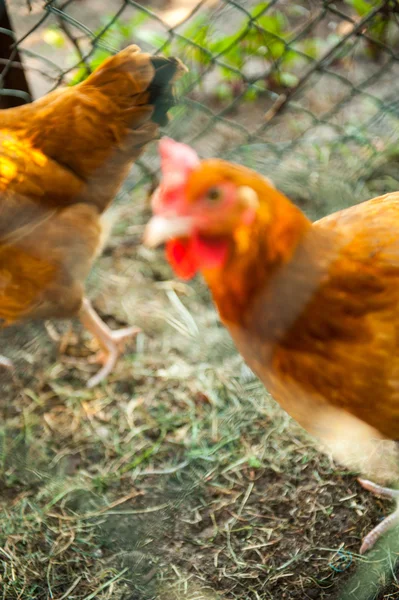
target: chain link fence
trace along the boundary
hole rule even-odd
[[[397,100],[399,65],[399,6],[395,0],[296,1],[272,0],[268,2],[224,0],[202,0],[198,3],[182,2],[173,10],[167,2],[140,3],[130,0],[109,3],[98,0],[89,3],[79,0],[37,2],[26,0],[14,0],[8,4],[13,30],[3,26],[1,34],[8,37],[9,45],[3,43],[1,94],[23,102],[63,84],[73,84],[83,79],[108,55],[133,42],[150,52],[179,56],[191,70],[179,87],[180,103],[174,111],[168,134],[195,146],[202,156],[215,155],[244,162],[258,170],[275,171],[305,163],[312,168],[324,160],[326,152],[337,152],[346,164],[356,158],[357,178],[369,175],[370,167],[387,155],[396,154],[399,107]],[[140,163],[141,173],[153,176],[158,165],[153,147]],[[8,75],[22,69],[30,83],[11,90],[7,83]]]

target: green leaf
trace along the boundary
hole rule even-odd
[[[253,102],[254,101],[257,99],[259,94],[255,88],[249,88],[245,93],[243,97],[245,101]]]
[[[183,34],[185,38],[205,47],[210,30],[210,25],[209,20],[205,14],[202,14],[193,19],[190,21],[190,25],[184,29]],[[187,41],[183,42],[187,45]]]
[[[258,468],[262,467],[262,463],[261,462],[257,457],[253,456],[248,459],[248,465],[252,468]]]
[[[103,63],[105,59],[109,57],[111,53],[103,49],[99,48],[94,52],[89,62],[91,69],[94,70]],[[69,85],[72,86],[77,84],[85,80],[88,76],[87,69],[83,66],[78,69],[76,73],[69,82]]]
[[[366,0],[345,0],[348,5],[352,6],[357,13],[361,17],[366,15],[371,11],[373,7],[373,3],[371,3]]]
[[[48,27],[43,33],[43,40],[49,45],[55,48],[61,48],[65,46],[65,37],[61,31],[58,27],[54,26],[55,27]]]
[[[235,35],[224,37],[215,41],[210,44],[209,49],[213,54],[222,54],[226,57],[228,56],[229,58],[235,55],[241,54],[240,45],[240,36],[236,33]]]
[[[265,11],[267,10],[270,4],[270,2],[261,2],[252,9],[251,13],[250,13],[253,18],[257,18],[260,15]]]
[[[301,60],[301,56],[293,49],[285,47],[285,51],[280,60],[280,64],[284,65],[284,67],[295,64],[299,61]]]
[[[224,81],[232,81],[237,77],[235,73],[230,70],[229,68],[225,67],[220,67],[220,72],[222,75]]]
[[[282,42],[276,41],[272,43],[269,46],[270,57],[274,60],[281,58],[284,54],[286,50],[286,45]]]
[[[311,58],[316,59],[320,56],[323,48],[323,41],[319,38],[315,37],[313,38],[309,38],[304,40],[301,45],[301,48],[304,53]]]
[[[142,42],[147,43],[155,47],[160,47],[164,45],[168,40],[168,36],[162,34],[158,32],[152,31],[149,29],[140,29],[136,34],[136,38]],[[164,52],[165,54],[165,49]]]
[[[291,88],[295,87],[298,83],[299,80],[297,76],[291,73],[285,72],[283,72],[279,74],[279,82],[285,87]]]
[[[278,12],[273,15],[267,15],[263,16],[258,19],[257,24],[268,32],[281,36],[283,34],[286,23],[286,19],[282,13]]]
[[[232,101],[234,98],[233,91],[230,85],[226,83],[222,82],[216,86],[215,90],[215,94],[218,100],[223,101]]]

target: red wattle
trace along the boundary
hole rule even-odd
[[[228,252],[228,243],[225,239],[207,238],[200,237],[198,234],[194,234],[192,238],[192,251],[195,255],[201,268],[210,269],[219,267],[220,268],[223,266],[227,258]]]
[[[228,255],[228,242],[225,240],[206,238],[202,238],[195,233],[191,238],[170,240],[166,245],[166,255],[170,264],[178,276],[186,280],[190,279],[202,268],[206,269],[219,268],[223,267]]]
[[[177,239],[168,241],[166,245],[166,255],[169,262],[177,275],[181,278],[187,280],[192,278],[197,273],[199,266],[196,254],[193,251],[192,238],[183,240]]]

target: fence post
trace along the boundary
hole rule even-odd
[[[16,39],[7,10],[5,0],[0,0],[0,58],[3,62],[9,60],[13,62],[20,63],[21,67],[14,66],[5,62],[0,73],[0,108],[9,108],[23,104],[27,102],[26,94],[31,98],[30,90],[18,49],[12,46]],[[12,95],[12,90],[25,93],[20,95]],[[10,94],[1,93],[4,90],[10,90]]]

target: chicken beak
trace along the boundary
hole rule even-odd
[[[179,237],[186,237],[191,234],[193,223],[193,219],[190,217],[182,217],[176,216],[170,217],[154,216],[148,223],[145,229],[143,242],[147,247],[155,247],[171,239]]]

